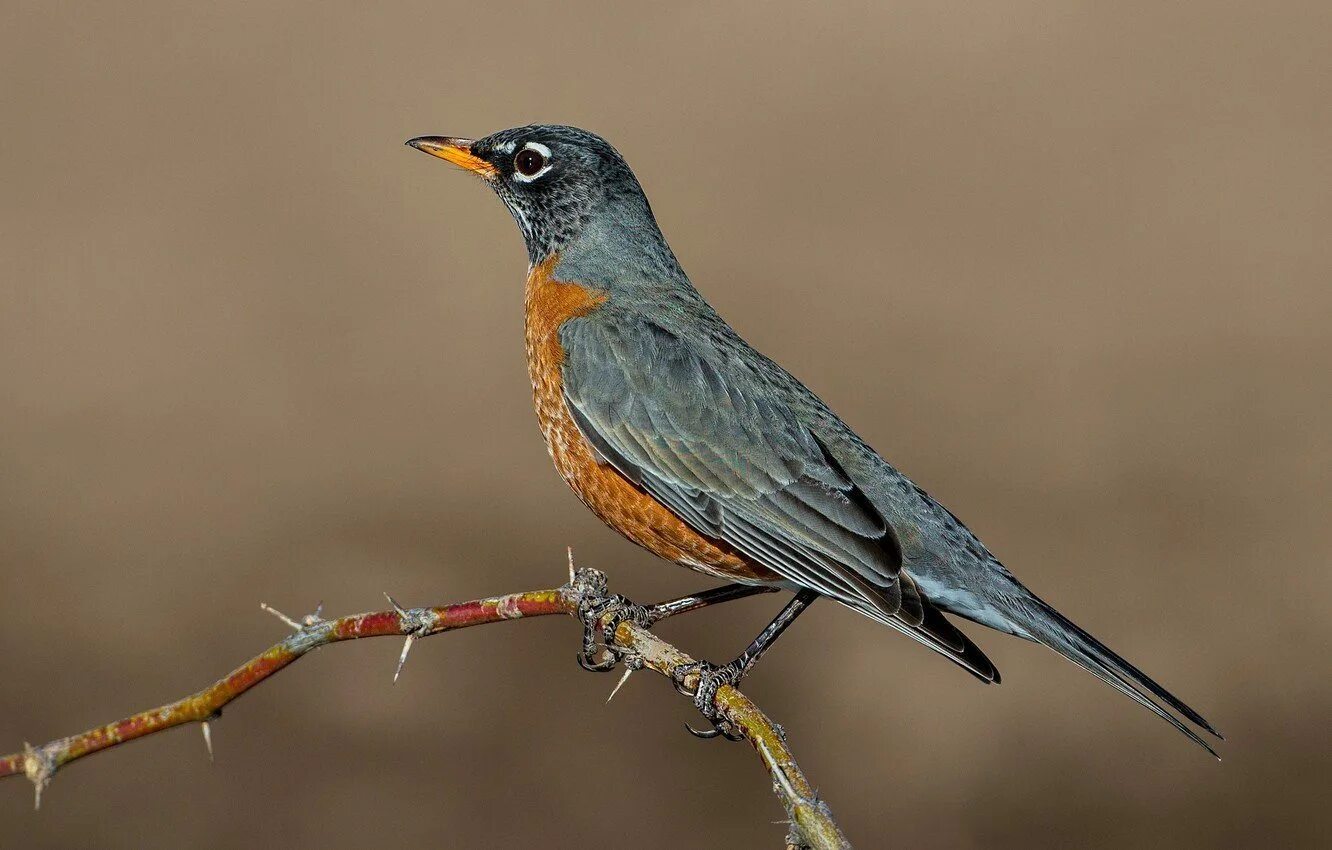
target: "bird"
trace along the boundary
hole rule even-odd
[[[524,298],[526,352],[536,415],[554,466],[585,505],[610,528],[661,558],[746,589],[794,591],[794,598],[732,664],[700,664],[696,704],[722,733],[707,705],[719,684],[736,684],[790,623],[815,600],[825,597],[910,637],[987,683],[1001,681],[996,665],[946,614],[1048,647],[1158,716],[1215,757],[1216,751],[1194,728],[1223,739],[1202,715],[1024,586],[953,513],[878,454],[801,381],[741,338],[696,289],[663,235],[644,191],[623,156],[605,138],[567,125],[531,124],[480,137],[420,136],[405,143],[475,175],[493,189],[519,227],[529,259]]]

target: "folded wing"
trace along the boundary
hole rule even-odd
[[[890,526],[830,454],[758,375],[738,365],[718,364],[664,328],[647,320],[609,323],[575,319],[560,330],[566,357],[563,376],[566,400],[576,424],[603,460],[658,500],[699,533],[726,544],[791,581],[858,608],[918,626],[924,617],[918,593],[903,594],[900,578],[901,548]]]

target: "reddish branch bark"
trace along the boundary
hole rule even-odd
[[[323,620],[317,612],[298,622],[267,608],[294,628],[294,633],[202,690],[176,701],[81,733],[0,757],[0,777],[24,775],[34,783],[38,807],[45,787],[65,764],[123,743],[188,723],[200,723],[209,742],[208,722],[227,704],[317,647],[346,640],[388,636],[407,637],[398,669],[415,639],[460,628],[515,619],[556,614],[580,616],[580,604],[610,601],[602,573],[582,568],[561,588],[524,592],[437,607],[404,609],[395,604],[391,610]],[[775,792],[786,808],[792,821],[788,847],[845,848],[851,847],[791,754],[782,730],[737,689],[723,685],[716,694],[716,706],[727,723],[750,743],[768,770]],[[651,669],[669,678],[694,660],[646,629],[626,621],[615,632],[616,649],[627,660],[625,678],[635,668]],[[697,687],[697,673],[686,674],[682,683],[689,689]]]

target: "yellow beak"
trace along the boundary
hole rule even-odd
[[[489,180],[498,176],[498,171],[491,163],[471,153],[472,139],[436,136],[423,136],[408,140],[406,144],[433,156],[441,158],[453,164]]]

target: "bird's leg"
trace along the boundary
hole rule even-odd
[[[762,593],[775,592],[780,588],[764,585],[752,585],[733,583],[721,587],[708,589],[698,593],[650,606],[648,612],[651,622],[655,623],[672,616],[693,611],[713,605],[731,601]]]
[[[578,612],[584,624],[583,646],[577,660],[583,669],[595,672],[607,672],[614,668],[623,655],[616,647],[614,637],[620,623],[631,622],[646,628],[669,617],[761,593],[776,591],[773,587],[737,584],[702,591],[698,593],[650,606],[637,605],[621,595],[590,595]],[[601,646],[596,643],[596,633],[601,632]],[[598,653],[603,650],[605,654],[598,659]]]
[[[696,708],[712,725],[712,729],[703,731],[686,726],[690,733],[702,738],[726,737],[730,740],[740,740],[741,736],[721,720],[715,701],[717,691],[724,684],[734,686],[751,671],[761,657],[785,630],[819,595],[815,590],[802,589],[796,595],[734,661],[719,667],[705,661],[684,665],[673,671],[673,679],[678,690],[693,697]],[[691,673],[698,673],[698,683],[691,695],[685,688],[684,679]]]

